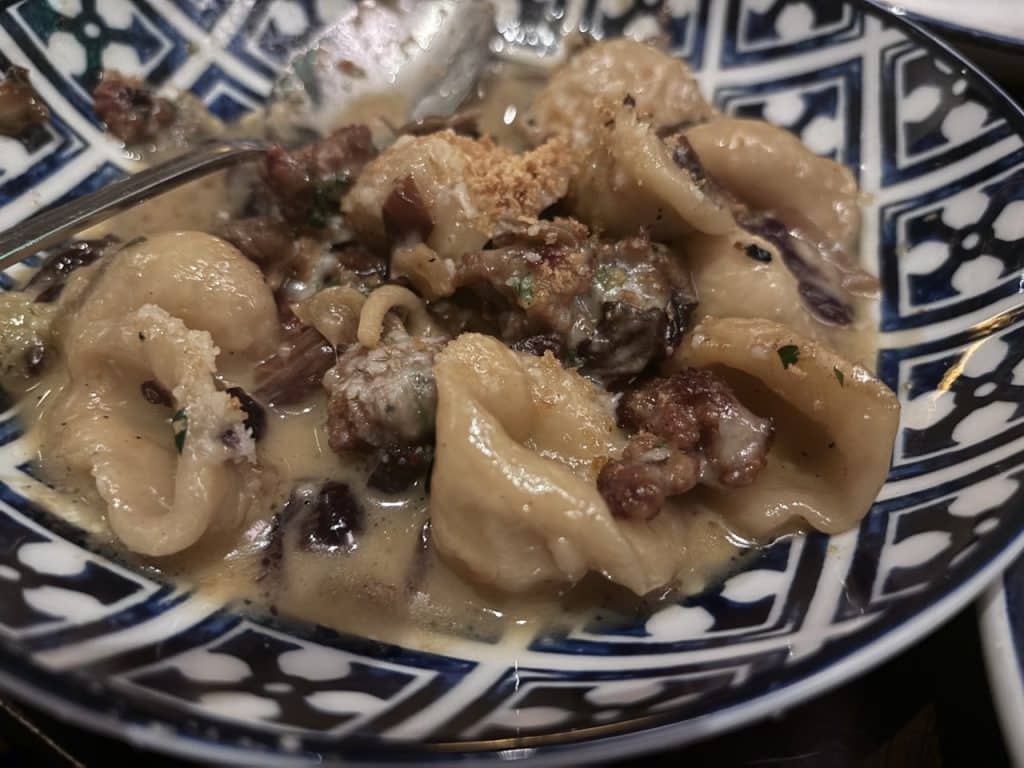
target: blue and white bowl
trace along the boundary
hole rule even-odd
[[[0,687],[65,719],[149,747],[208,760],[286,764],[306,761],[471,763],[535,758],[549,764],[602,760],[687,742],[778,711],[877,664],[929,631],[973,598],[1024,546],[1019,516],[1024,500],[1024,305],[1024,114],[981,75],[937,41],[863,3],[773,0],[499,0],[498,55],[556,53],[564,34],[581,26],[602,36],[665,31],[723,112],[767,119],[799,134],[814,150],[850,165],[869,194],[861,240],[865,262],[881,276],[879,373],[901,398],[904,410],[889,480],[861,528],[833,538],[820,534],[779,542],[725,583],[618,631],[578,625],[520,642],[453,642],[444,654],[391,646],[309,625],[247,615],[118,564],[109,552],[89,550],[83,534],[32,500],[39,489],[13,408],[0,424]],[[287,53],[348,4],[337,0],[20,0],[0,10],[0,64],[26,65],[53,115],[46,134],[29,146],[0,138],[0,226],[9,226],[40,207],[101,186],[133,166],[93,117],[88,95],[102,65],[132,71],[158,84],[191,90],[217,114],[232,119],[260,104]]]
[[[894,12],[907,15],[916,20],[933,26],[942,31],[972,38],[981,43],[994,43],[1013,48],[1024,49],[1024,14],[1018,0],[973,0],[969,3],[962,0],[874,0],[891,8]]]

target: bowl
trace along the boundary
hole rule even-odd
[[[775,713],[868,669],[932,630],[973,598],[1024,546],[1018,511],[1024,498],[1020,388],[1024,383],[1024,274],[1024,114],[983,75],[930,35],[865,3],[731,0],[526,0],[499,3],[494,55],[521,58],[558,55],[574,29],[600,36],[664,34],[723,113],[767,119],[799,135],[813,150],[849,165],[868,194],[861,240],[863,261],[881,277],[879,374],[902,400],[903,414],[888,481],[859,529],[837,536],[815,534],[779,541],[715,587],[620,628],[587,623],[489,643],[454,639],[441,650],[401,647],[220,604],[126,565],[34,499],[40,487],[14,406],[0,417],[0,689],[66,720],[148,748],[208,761],[286,765],[308,762],[465,764],[514,760],[577,765],[683,744]],[[99,187],[135,167],[93,116],[89,94],[103,66],[134,72],[156,84],[190,90],[221,118],[234,119],[260,104],[282,62],[348,3],[328,1],[158,0],[77,4],[21,0],[0,10],[0,64],[27,66],[53,120],[27,144],[0,137],[0,226],[6,227],[47,205]],[[3,288],[14,288],[28,267],[4,277]]]

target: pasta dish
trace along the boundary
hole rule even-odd
[[[488,638],[512,625],[557,620],[580,611],[633,615],[722,578],[742,556],[784,536],[848,531],[866,515],[888,471],[899,415],[898,399],[873,373],[876,281],[857,260],[862,198],[853,173],[772,124],[722,115],[705,100],[685,64],[653,45],[623,39],[583,45],[552,73],[509,64],[494,67],[472,102],[452,118],[397,125],[370,111],[299,147],[274,146],[264,162],[201,180],[122,215],[51,254],[23,289],[0,295],[0,371],[5,389],[21,398],[58,511],[130,560],[222,596],[349,630],[394,636],[426,628]],[[97,114],[127,145],[162,157],[208,136],[263,130],[257,123],[225,126],[186,98],[165,100],[134,80],[109,71],[94,93]]]

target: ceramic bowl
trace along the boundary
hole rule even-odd
[[[531,759],[572,765],[681,744],[778,711],[879,663],[954,614],[1024,547],[1019,511],[1024,501],[1024,311],[1019,296],[1024,286],[1024,115],[990,83],[940,42],[865,3],[758,0],[499,0],[496,56],[556,55],[566,34],[581,27],[597,36],[666,34],[675,53],[690,62],[704,90],[725,113],[766,119],[799,135],[814,151],[848,164],[872,199],[863,212],[862,258],[881,277],[879,373],[902,399],[903,415],[888,482],[860,528],[834,538],[817,534],[780,541],[721,584],[614,632],[598,625],[565,626],[522,641],[452,641],[443,653],[385,644],[296,622],[246,614],[120,564],[110,552],[91,550],[82,533],[34,501],[40,486],[13,407],[0,420],[0,688],[76,724],[152,748],[201,759],[233,762],[464,763]],[[191,90],[222,118],[235,118],[259,105],[289,51],[348,6],[336,0],[21,0],[0,9],[0,63],[27,66],[54,119],[28,144],[0,138],[0,226],[7,227],[40,207],[100,187],[133,166],[93,117],[89,95],[102,66],[135,72],[154,83]]]

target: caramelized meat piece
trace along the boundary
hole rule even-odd
[[[506,341],[516,343],[524,336],[558,335],[565,350],[571,351],[581,360],[588,375],[606,380],[626,379],[638,375],[652,363],[671,355],[687,326],[697,299],[690,276],[675,255],[643,234],[609,243],[592,236],[584,225],[572,219],[557,218],[553,220],[516,219],[503,222],[500,233],[493,237],[488,249],[465,255],[453,281],[456,286],[472,286],[476,292],[484,285],[520,313],[523,323],[504,323],[500,336]]]
[[[49,256],[28,282],[25,290],[31,294],[35,294],[35,300],[43,303],[55,301],[60,294],[68,277],[74,270],[92,263],[101,256],[107,247],[117,242],[116,238],[108,236],[101,239],[74,241],[62,247]]]
[[[325,226],[330,216],[338,212],[340,200],[361,169],[376,153],[369,129],[364,125],[350,125],[338,129],[328,136],[296,150],[286,150],[280,146],[275,146],[268,152],[264,169],[265,181],[275,197],[282,214],[289,223],[296,227],[318,229]]]
[[[488,283],[509,302],[521,309],[532,326],[539,331],[554,331],[566,337],[572,327],[575,313],[574,300],[589,291],[593,276],[593,243],[588,239],[589,232],[583,224],[571,219],[540,220],[518,219],[502,223],[502,232],[493,238],[488,249],[465,255],[453,281],[458,286]]]
[[[659,359],[663,349],[667,326],[665,311],[655,308],[643,310],[623,301],[605,303],[602,307],[601,318],[597,325],[595,335],[581,341],[577,349],[579,356],[585,361],[582,371],[588,375],[603,379],[618,379],[638,375],[654,360]]]
[[[107,125],[107,130],[130,145],[152,140],[175,121],[176,110],[173,104],[166,99],[156,96],[136,78],[126,76],[116,71],[107,71],[93,92],[95,114]]]
[[[648,432],[664,440],[670,446],[684,452],[700,452],[705,462],[701,469],[702,479],[730,486],[741,486],[751,483],[766,462],[766,455],[773,432],[772,419],[758,417],[743,405],[724,381],[708,370],[684,369],[667,378],[654,378],[625,393],[618,407],[619,422],[624,428]]]
[[[300,402],[319,387],[324,376],[337,359],[334,349],[319,332],[310,327],[298,326],[277,353],[260,364],[256,370],[257,388],[254,393],[260,400],[275,405],[285,405]]]
[[[700,462],[697,456],[674,448],[665,441],[649,433],[641,432],[631,439],[621,459],[611,461],[602,468],[597,480],[597,487],[615,516],[643,520],[653,519],[660,511],[666,498],[684,493],[696,485],[700,474]]]
[[[333,369],[323,380],[328,393],[328,430],[330,446],[336,451],[420,444],[429,441],[433,434],[437,395],[433,372],[434,357],[446,342],[441,339],[413,337],[400,331],[391,333],[379,347],[372,350],[356,345],[346,351]]]
[[[646,235],[642,234],[611,243],[603,243],[597,250],[597,263],[591,297],[591,317],[596,319],[581,335],[576,352],[584,362],[583,371],[589,375],[606,380],[622,380],[638,375],[652,363],[671,356],[686,329],[697,299],[690,275],[671,251],[663,245],[652,243]]]
[[[561,359],[565,354],[565,343],[559,335],[551,333],[526,337],[510,345],[513,350],[528,353],[540,357],[549,351],[556,357]]]
[[[261,267],[266,274],[273,265],[289,264],[294,256],[294,236],[284,221],[268,216],[250,218],[228,221],[219,228],[218,234],[224,239],[231,243],[248,258]]]
[[[412,176],[406,176],[395,183],[382,208],[382,219],[389,238],[393,243],[401,242],[414,234],[420,242],[426,239],[434,229],[434,222],[431,214],[424,201]]]
[[[12,65],[6,71],[0,83],[0,134],[12,137],[18,137],[31,127],[45,122],[49,117],[49,111],[30,83],[28,70]]]
[[[449,117],[435,116],[429,116],[413,122],[409,122],[397,129],[396,136],[406,135],[423,136],[443,130],[449,129],[456,134],[476,139],[480,137],[479,124],[479,111],[474,109],[465,109],[457,112]]]
[[[375,278],[368,283],[368,287],[376,287],[378,281],[386,280],[388,276],[388,264],[387,259],[356,243],[345,243],[337,246],[332,249],[337,258],[341,269],[350,273],[361,279]]]

